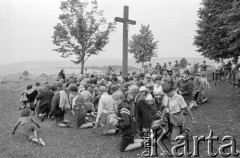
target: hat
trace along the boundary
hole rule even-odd
[[[80,85],[78,89],[79,89],[79,91],[85,90],[85,89],[83,85]]]
[[[151,78],[151,76],[148,72],[145,76],[145,78]]]
[[[28,109],[23,109],[21,113],[21,117],[26,117],[30,116],[30,112],[32,112]]]
[[[149,90],[145,87],[147,86],[141,86],[139,90],[139,92],[146,91],[147,91]]]

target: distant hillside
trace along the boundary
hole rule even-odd
[[[30,74],[34,75],[38,75],[43,73],[48,74],[58,74],[61,68],[67,68],[69,69],[65,69],[66,73],[79,73],[80,71],[80,65],[76,65],[74,64],[70,61],[36,61],[32,62],[28,61],[26,62],[18,62],[0,65],[0,77],[5,76],[11,74],[20,74],[25,70],[27,70]],[[94,60],[89,59],[86,63],[85,65],[86,67],[95,66],[99,67],[113,65],[117,65],[121,66],[122,60],[123,59],[117,59],[106,58],[102,59]],[[174,57],[172,58],[153,58],[151,62],[154,65],[159,62],[161,65],[166,62],[167,64],[170,60],[173,64],[175,60],[180,60],[181,58]],[[206,60],[209,65],[213,64],[214,62],[210,60],[202,58],[186,58],[188,62],[195,63],[193,62],[198,62],[202,63],[203,60]],[[135,59],[129,59],[129,66],[140,68],[142,64],[139,64],[135,63]]]

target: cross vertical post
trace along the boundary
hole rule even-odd
[[[127,75],[128,73],[128,24],[136,25],[136,21],[130,20],[129,19],[129,8],[128,6],[124,6],[124,9],[123,18],[115,17],[115,21],[120,22],[124,23],[123,24],[123,51],[122,68],[122,75]]]

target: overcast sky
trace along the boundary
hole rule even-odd
[[[196,47],[192,44],[197,27],[196,23],[198,19],[197,12],[200,7],[201,0],[98,0],[99,8],[104,10],[104,15],[109,21],[113,21],[115,16],[122,17],[123,15],[123,5],[129,5],[129,18],[136,21],[137,25],[130,25],[129,30],[129,38],[135,33],[139,31],[141,24],[145,25],[150,24],[150,28],[154,34],[155,40],[159,41],[158,46],[158,57],[200,57],[199,53],[196,52]],[[61,58],[59,54],[51,50],[55,48],[52,42],[51,36],[53,35],[53,27],[59,22],[58,17],[61,12],[59,8],[61,1],[59,0],[0,0],[0,64],[18,61],[55,60],[70,60]],[[91,58],[93,60],[104,58],[122,58],[122,23],[118,23],[115,32],[112,33],[110,37],[110,41],[104,49],[105,51],[100,53],[99,55]]]

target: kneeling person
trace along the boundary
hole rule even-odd
[[[120,91],[118,91],[114,93],[112,97],[113,97],[114,101],[117,106],[117,110],[118,122],[116,126],[120,131],[122,137],[120,145],[120,150],[121,152],[133,150],[138,148],[142,147],[142,143],[140,143],[144,140],[140,139],[134,139],[135,133],[135,128],[131,114],[129,105],[125,103],[123,103],[124,97],[123,93]]]

